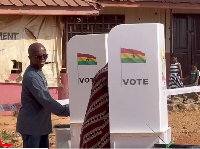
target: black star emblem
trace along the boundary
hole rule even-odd
[[[87,57],[86,61],[89,61],[89,58]]]
[[[135,58],[135,54],[134,55],[133,53],[132,58]]]

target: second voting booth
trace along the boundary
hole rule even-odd
[[[87,106],[90,96],[91,92],[92,80],[98,70],[102,68],[108,61],[107,50],[107,34],[103,34],[95,35],[97,34],[93,34],[91,35],[80,35],[72,37],[73,38],[69,41],[67,50],[68,50],[67,56],[68,64],[68,70],[69,88],[70,110],[70,118],[71,140],[71,147],[73,148],[77,148],[79,147],[80,135],[82,124],[84,120],[84,118]]]

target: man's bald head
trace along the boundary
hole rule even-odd
[[[44,46],[40,43],[36,43],[38,42],[31,44],[28,49],[28,53],[29,55],[33,55],[37,53],[38,53],[38,51],[42,50],[46,50]]]
[[[46,52],[46,48],[40,43],[34,43],[30,45],[28,49],[29,58],[30,60],[30,64],[37,69],[41,69],[44,65],[46,61],[47,57],[48,59],[48,54]]]

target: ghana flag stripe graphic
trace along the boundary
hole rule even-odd
[[[78,65],[97,65],[97,61],[95,56],[94,58],[94,56],[89,54],[85,54],[77,53]]]
[[[146,63],[146,59],[145,54],[140,51],[132,49],[129,49],[121,48],[121,63]]]

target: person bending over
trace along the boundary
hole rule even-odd
[[[82,127],[80,138],[80,143],[79,147],[82,148],[110,148],[110,139],[109,118],[109,102],[108,81],[108,64],[106,64],[95,76],[93,80],[91,94],[87,108],[84,120]]]

